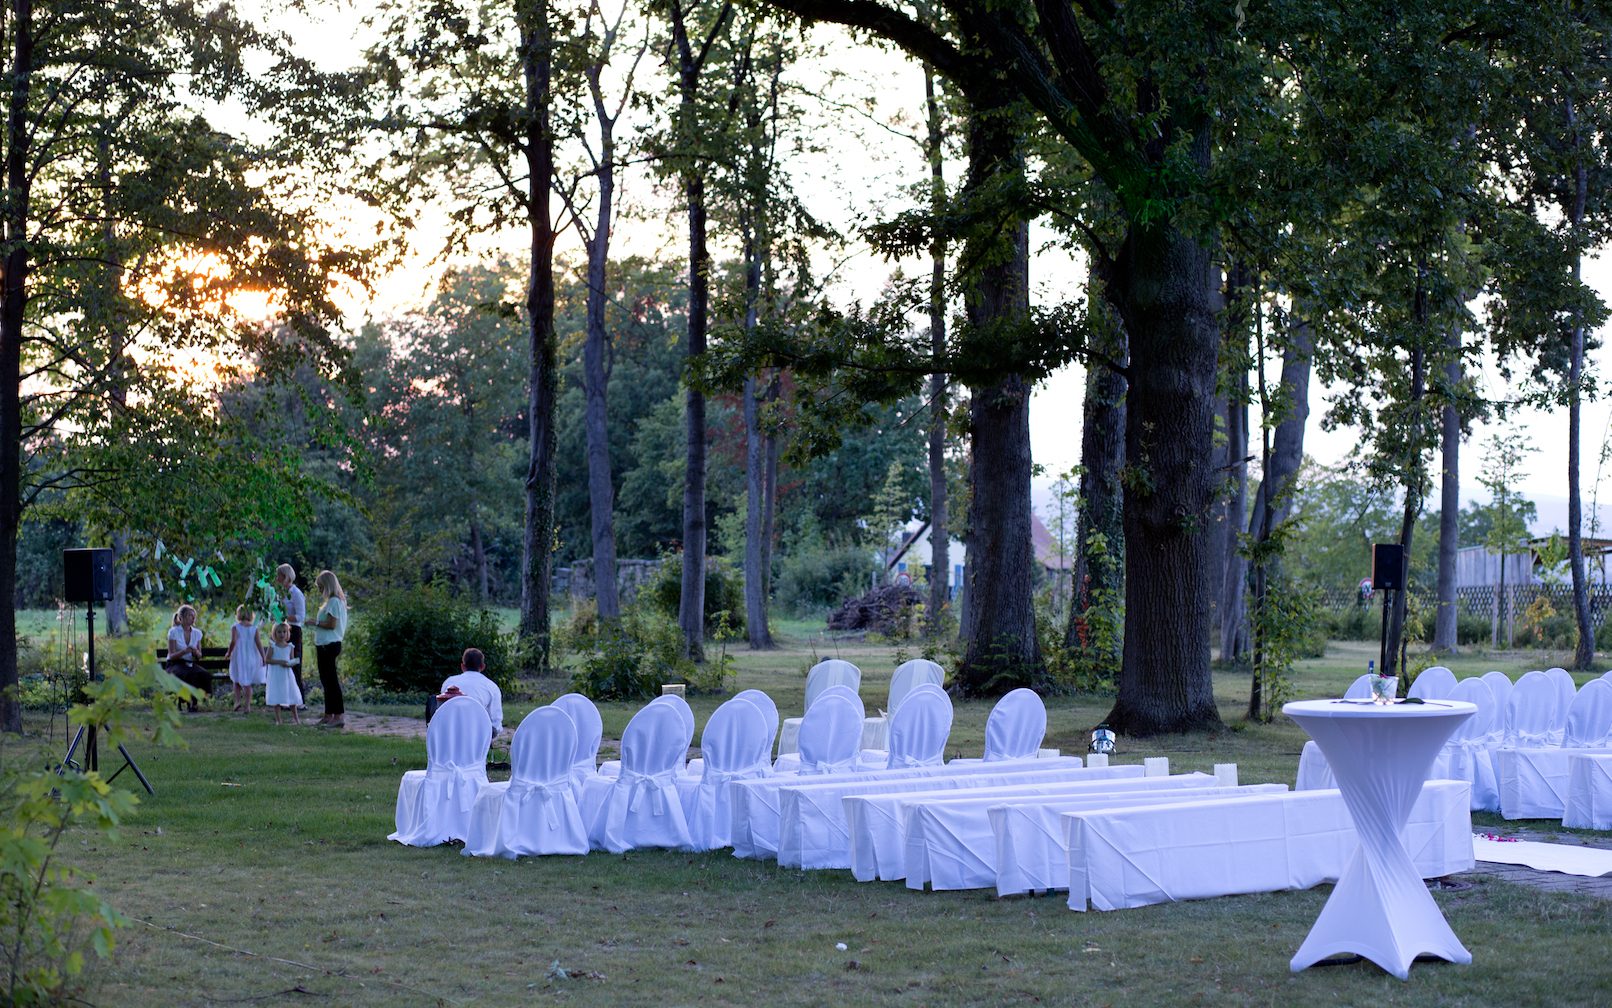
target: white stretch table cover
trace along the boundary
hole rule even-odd
[[[1287,703],[1282,710],[1318,742],[1334,773],[1361,842],[1358,850],[1351,856],[1323,910],[1290,965],[1295,972],[1338,952],[1356,952],[1404,980],[1416,955],[1427,952],[1455,962],[1469,963],[1471,958],[1440,913],[1415,866],[1401,836],[1436,755],[1458,724],[1476,714],[1475,705],[1458,701],[1386,705],[1325,701]],[[1461,785],[1462,815],[1470,821],[1470,787]]]
[[[703,770],[700,779],[679,778],[678,787],[694,850],[711,850],[729,846],[731,825],[730,786],[733,781],[766,776],[771,773],[769,756],[772,741],[765,713],[746,698],[734,697],[718,708],[708,721],[701,739]]]
[[[857,881],[898,880],[906,877],[907,822],[912,808],[931,803],[985,803],[985,807],[1023,799],[1051,801],[1075,796],[1202,787],[1215,779],[1201,773],[1164,778],[1140,776],[1073,780],[1051,780],[984,787],[969,785],[959,789],[852,795],[843,798],[850,849],[850,870]]]
[[[1478,713],[1457,727],[1436,758],[1429,772],[1429,779],[1449,779],[1466,780],[1472,785],[1471,808],[1475,810],[1499,810],[1499,798],[1489,746],[1489,731],[1495,711],[1491,690],[1482,679],[1474,677],[1459,681],[1450,692],[1449,699],[1473,703]]]
[[[1047,719],[1044,703],[1039,695],[1027,688],[1017,688],[1002,697],[993,708],[987,722],[984,755],[986,761],[1030,758],[1036,755],[1045,736]]]
[[[1567,714],[1563,745],[1569,748],[1600,748],[1612,743],[1612,683],[1597,679],[1590,682],[1577,692]]]
[[[1541,671],[1530,671],[1520,678],[1510,693],[1505,714],[1505,745],[1514,748],[1533,748],[1560,744],[1560,735],[1553,737],[1553,730],[1565,726],[1565,710],[1558,715],[1559,693],[1555,683]]]
[[[732,827],[730,834],[735,856],[745,858],[771,858],[777,854],[780,828],[781,793],[784,787],[806,783],[808,779],[800,777],[776,776],[760,780],[734,782],[732,793]],[[978,786],[980,776],[1010,772],[1055,772],[1082,768],[1080,757],[1057,757],[1053,758],[987,764],[979,762],[931,767],[882,770],[830,775],[813,779],[812,783],[836,782],[873,784],[867,791],[874,791],[881,782],[950,777],[971,777],[970,786]],[[1139,776],[1141,771],[1138,766],[1129,775]]]
[[[1108,805],[1084,804],[1084,799],[1061,799],[1043,804],[1017,801],[997,804],[987,811],[994,860],[991,867],[998,896],[1004,896],[1066,888],[1069,877],[1068,852],[1063,816],[1070,812],[1194,801],[1193,795],[1211,794],[1209,785],[1199,787],[1138,790],[1124,793],[1123,800],[1110,799]],[[1288,793],[1285,785],[1279,784],[1217,786],[1213,794],[1215,798]]]
[[[1564,816],[1569,790],[1569,774],[1572,757],[1581,754],[1612,753],[1612,748],[1601,747],[1582,749],[1548,747],[1527,749],[1502,748],[1494,753],[1501,812],[1506,819],[1560,819]]]
[[[677,768],[692,739],[676,707],[651,702],[634,715],[623,734],[620,777],[610,779],[600,777],[588,782],[582,803],[592,848],[618,853],[642,847],[687,849],[693,845],[676,786]]]
[[[921,682],[909,690],[900,708],[893,713],[890,720],[887,768],[918,767],[940,765],[943,761],[945,747],[953,721],[952,699],[937,685]]]
[[[1134,767],[1074,768],[1050,773],[1031,769],[1028,764],[997,763],[981,765],[995,767],[995,772],[974,778],[953,776],[893,782],[832,783],[824,785],[786,785],[779,794],[779,826],[776,858],[780,866],[813,869],[850,868],[850,837],[843,799],[851,794],[894,794],[1044,782],[1121,778],[1136,775]]]
[[[1417,675],[1407,691],[1407,696],[1424,699],[1444,699],[1451,698],[1453,689],[1456,685],[1456,678],[1451,670],[1442,666],[1431,666]]]
[[[1179,900],[1304,888],[1341,878],[1355,863],[1361,844],[1347,805],[1340,791],[1318,791],[1067,813],[1062,816],[1068,865],[1069,906],[1073,909],[1113,910]],[[1410,863],[1416,886],[1426,892],[1421,877],[1436,877],[1473,868],[1467,788],[1464,782],[1430,781],[1414,803],[1405,833],[1415,854]]]
[[[569,716],[561,709],[551,706],[534,709],[519,723],[511,743],[511,779],[483,785],[477,795],[469,831],[462,853],[468,856],[499,856],[513,859],[524,855],[585,854],[589,851],[586,831],[577,805],[571,777],[576,747],[576,730]]]
[[[568,693],[556,698],[551,705],[565,712],[571,719],[575,728],[577,740],[574,756],[572,773],[574,786],[579,801],[585,781],[597,772],[597,756],[602,738],[602,719],[594,703],[588,697],[575,693]]]
[[[1569,761],[1569,784],[1562,822],[1564,827],[1603,830],[1612,830],[1612,753],[1603,755],[1587,754],[1574,754]]]
[[[927,884],[936,891],[991,887],[997,885],[1000,862],[991,812],[1008,807],[1058,811],[1047,816],[1049,834],[1061,834],[1060,812],[1218,799],[1243,794],[1288,792],[1285,784],[1250,785],[1244,788],[1220,787],[1210,775],[1196,778],[1200,786],[1165,788],[1140,786],[1158,778],[1143,778],[1137,787],[1074,795],[1005,798],[930,802],[906,807],[903,866],[906,887],[921,891]],[[1048,858],[1064,868],[1047,873],[1052,885],[1060,888],[1067,876],[1062,842],[1049,837],[1048,847],[1057,853]]]
[[[486,757],[492,736],[491,723],[485,707],[469,697],[453,697],[441,705],[426,728],[427,770],[405,772],[400,783],[395,810],[395,831],[387,838],[412,846],[432,846],[468,836],[472,811],[479,789],[487,784]]]

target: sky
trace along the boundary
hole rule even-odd
[[[904,137],[922,119],[923,81],[918,67],[896,55],[855,42],[835,28],[819,26],[811,35],[825,44],[828,54],[797,75],[802,89],[848,105],[872,94],[873,106],[853,114],[822,109],[803,131],[816,148],[790,159],[789,169],[805,202],[821,219],[848,229],[877,218],[883,211],[908,205],[901,191],[921,178],[924,167],[918,144]],[[1035,390],[1031,404],[1032,455],[1043,471],[1036,488],[1037,509],[1046,512],[1052,479],[1078,464],[1084,375],[1078,364],[1057,372]],[[1566,528],[1567,417],[1565,411],[1517,410],[1506,425],[1526,432],[1531,449],[1521,465],[1520,490],[1540,508],[1536,534]],[[423,213],[412,259],[380,283],[373,296],[348,300],[349,324],[394,315],[417,305],[430,286],[419,279],[442,268],[432,262],[442,233],[441,207]],[[332,69],[356,59],[363,45],[362,19],[373,0],[355,0],[278,17],[306,53]],[[624,220],[613,240],[621,254],[678,254],[684,245],[680,216],[650,213],[675,195],[655,191],[645,177],[623,178],[623,203],[640,211],[638,219]],[[814,268],[828,279],[829,295],[840,304],[873,299],[897,265],[911,273],[928,271],[926,262],[890,264],[857,244],[815,257]],[[1611,397],[1584,405],[1581,476],[1587,522],[1599,488],[1601,527],[1612,530],[1612,459],[1603,466],[1599,458],[1612,435]],[[1032,298],[1047,305],[1078,297],[1084,285],[1083,268],[1046,230],[1032,232]],[[1321,429],[1319,418],[1342,390],[1312,388],[1312,421],[1306,433],[1306,455],[1331,466],[1346,461],[1360,440],[1357,428]],[[1496,433],[1495,427],[1478,424],[1463,447],[1461,465],[1462,501],[1487,501],[1488,493],[1477,481],[1484,453]],[[1605,255],[1585,263],[1585,279],[1605,297],[1612,300],[1612,264]],[[1501,400],[1515,395],[1489,360],[1479,381],[1486,396]],[[1590,375],[1612,373],[1612,347],[1603,346],[1587,364]],[[490,236],[484,247],[521,250],[520,236]],[[562,238],[559,253],[580,258],[580,245],[572,237]],[[663,72],[651,54],[639,77]],[[947,167],[948,181],[955,183],[960,165],[955,159]]]

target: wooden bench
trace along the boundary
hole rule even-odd
[[[210,673],[214,689],[230,681],[229,670],[229,661],[225,656],[229,649],[220,647],[203,647],[202,657],[196,664]],[[168,649],[164,646],[159,646],[154,650],[159,665],[166,667]]]

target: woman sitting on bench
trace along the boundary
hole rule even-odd
[[[186,684],[198,690],[204,695],[209,695],[211,690],[211,674],[201,666],[203,632],[195,626],[197,615],[196,610],[189,604],[181,606],[175,614],[174,623],[168,632],[168,648],[164,669]],[[191,698],[188,708],[190,712],[197,712],[197,701]]]

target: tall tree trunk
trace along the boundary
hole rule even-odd
[[[929,378],[930,412],[928,443],[930,536],[931,554],[927,634],[933,639],[943,634],[950,602],[950,571],[948,489],[945,454],[948,422],[947,376],[937,369]],[[925,82],[927,119],[926,152],[930,175],[930,210],[938,216],[945,204],[943,120],[933,71],[925,66]],[[936,361],[943,359],[947,345],[945,284],[947,244],[938,227],[930,247],[931,275],[929,298],[930,349]]]
[[[779,443],[776,435],[770,428],[764,436],[765,470],[763,524],[762,538],[763,558],[761,566],[764,596],[770,600],[773,547],[774,542],[777,496],[777,481],[779,454]],[[771,376],[766,397],[766,403],[777,403],[781,393],[781,376],[775,369]]]
[[[478,604],[484,605],[488,602],[490,582],[486,550],[482,527],[479,517],[479,508],[472,502],[472,512],[469,524],[472,566],[475,580]]]
[[[767,461],[765,440],[760,429],[758,400],[761,394],[756,376],[746,376],[743,388],[743,408],[746,437],[746,539],[743,552],[746,631],[749,645],[753,650],[771,650],[774,646],[768,625],[766,561],[766,507]]]
[[[1226,361],[1234,373],[1229,378],[1225,402],[1226,466],[1225,475],[1230,487],[1227,495],[1219,599],[1220,658],[1224,662],[1238,662],[1248,658],[1249,648],[1246,595],[1247,563],[1239,534],[1248,513],[1249,386],[1247,364],[1249,278],[1247,269],[1237,264],[1227,277]]]
[[[1411,456],[1406,459],[1405,496],[1399,540],[1407,565],[1411,554],[1416,519],[1420,512],[1426,492],[1425,477],[1419,456],[1421,439],[1415,431],[1406,434]],[[1417,342],[1411,354],[1411,371],[1407,413],[1410,423],[1421,424],[1420,412],[1425,396],[1425,355],[1421,338],[1429,317],[1428,298],[1423,267],[1418,267],[1418,278],[1414,301],[1414,324],[1417,329]],[[1396,592],[1389,610],[1386,637],[1387,650],[1381,674],[1399,675],[1399,657],[1403,640],[1409,585],[1403,583],[1401,589]]]
[[[1087,356],[1084,394],[1076,553],[1069,620],[1065,632],[1065,646],[1074,650],[1090,646],[1088,612],[1099,599],[1112,598],[1116,608],[1124,590],[1124,496],[1122,480],[1125,446],[1128,349],[1125,332],[1113,314],[1107,311],[1100,287],[1095,287],[1088,302],[1094,319],[1092,352]],[[1097,549],[1095,535],[1102,537],[1101,549]]]
[[[1590,617],[1587,576],[1582,543],[1581,457],[1583,380],[1585,348],[1585,328],[1582,318],[1576,314],[1570,331],[1568,480],[1568,542],[1577,635],[1573,666],[1577,670],[1589,670],[1593,664],[1595,649],[1594,629]],[[1588,184],[1587,169],[1584,163],[1575,106],[1570,98],[1566,106],[1569,131],[1575,155],[1572,196],[1568,217],[1574,239],[1573,277],[1576,286],[1582,279],[1583,222],[1586,210]]]
[[[608,430],[609,339],[605,321],[608,252],[613,213],[613,145],[605,119],[601,116],[602,148],[598,171],[599,201],[593,235],[587,243],[588,263],[587,321],[583,355],[586,447],[591,540],[596,604],[599,617],[612,620],[620,616],[617,571],[617,558],[613,524],[614,500]]]
[[[682,512],[683,546],[678,622],[683,635],[685,654],[695,661],[703,661],[704,607],[707,530],[706,499],[706,403],[702,392],[691,384],[686,391],[685,416],[686,427],[685,476]],[[696,158],[687,157],[684,170],[684,190],[687,214],[689,250],[689,288],[686,353],[690,360],[706,352],[711,263],[707,247],[707,217],[704,172]],[[670,6],[674,42],[678,54],[679,112],[685,132],[694,130],[698,119],[698,93],[705,50],[695,53],[688,33],[683,4],[674,1]]]
[[[1172,224],[1132,225],[1104,283],[1128,336],[1133,364],[1127,393],[1126,466],[1136,477],[1126,485],[1124,516],[1126,556],[1124,650],[1118,698],[1107,719],[1115,729],[1135,736],[1221,727],[1210,668],[1210,580],[1218,571],[1212,522],[1219,481],[1211,466],[1218,329],[1208,298],[1211,257],[1208,247]],[[1194,144],[1201,165],[1208,166],[1208,128],[1203,126]]]
[[[19,734],[22,729],[21,707],[16,697],[19,670],[16,631],[17,546],[21,511],[20,482],[21,443],[20,368],[28,274],[31,266],[27,236],[30,213],[28,160],[30,141],[27,114],[33,64],[32,0],[12,0],[8,32],[12,58],[5,156],[6,191],[3,195],[4,276],[0,283],[0,730]]]
[[[1441,419],[1441,503],[1438,560],[1437,607],[1435,615],[1433,651],[1453,655],[1458,649],[1458,622],[1456,569],[1459,546],[1459,511],[1460,507],[1459,464],[1461,421],[1457,407],[1452,401],[1444,406]],[[1459,357],[1463,334],[1453,325],[1449,334],[1449,347],[1453,352],[1445,365],[1445,382],[1452,391],[1457,387],[1463,376]]]
[[[552,554],[555,522],[555,462],[556,438],[554,422],[557,358],[554,324],[553,252],[555,237],[551,212],[551,185],[553,170],[553,136],[550,124],[552,60],[552,39],[547,0],[521,0],[517,6],[525,98],[524,121],[530,256],[526,303],[529,344],[529,462],[526,476],[520,633],[531,645],[526,671],[541,675],[549,667]]]
[[[961,633],[965,651],[956,681],[967,695],[995,695],[1032,683],[1042,670],[1034,620],[1032,576],[1034,558],[1031,537],[1031,460],[1029,434],[1029,383],[1017,374],[972,392],[969,536],[965,613]],[[982,332],[1020,320],[1028,308],[1028,227],[1023,218],[1007,218],[993,234],[972,237],[963,258],[973,265],[966,285],[965,306],[971,327]],[[969,121],[968,192],[979,193],[1024,171],[1016,124],[1002,109],[974,109]]]
[[[1303,461],[1303,442],[1309,411],[1308,391],[1314,347],[1312,330],[1305,320],[1296,320],[1290,328],[1288,344],[1285,348],[1278,408],[1282,413],[1273,434],[1263,425],[1262,473],[1250,520],[1249,534],[1258,547],[1266,544],[1291,512],[1294,485]],[[1266,559],[1254,564],[1251,581],[1256,615],[1268,602],[1270,585],[1277,575],[1280,559],[1256,547],[1256,555]],[[1269,720],[1263,692],[1264,641],[1257,636],[1253,643],[1253,671],[1248,718],[1255,720]],[[1261,352],[1261,394],[1264,398],[1263,352]],[[1262,410],[1271,411],[1271,403],[1263,402]]]

